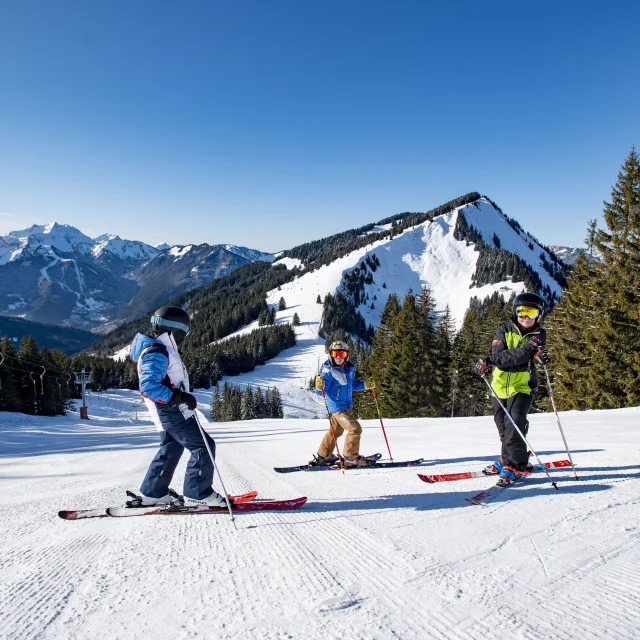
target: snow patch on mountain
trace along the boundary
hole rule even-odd
[[[123,240],[118,235],[108,234],[104,234],[99,241],[95,239],[96,243],[91,252],[96,258],[107,252],[121,259],[126,260],[144,261],[149,260],[158,255],[160,251],[154,247],[138,241]]]
[[[273,265],[283,265],[289,270],[296,268],[303,268],[304,266],[303,262],[300,259],[296,258],[284,257],[286,258],[278,259]]]
[[[188,245],[186,246],[175,246],[170,249],[168,253],[176,258],[174,262],[184,257],[193,247],[193,245]]]
[[[369,235],[377,233],[388,230],[392,228],[392,223],[388,223],[388,224],[379,225],[375,225],[372,229],[368,231],[364,234],[362,235]]]

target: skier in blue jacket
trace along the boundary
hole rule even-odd
[[[214,467],[194,415],[197,404],[196,398],[189,392],[189,378],[178,351],[179,346],[189,333],[191,321],[187,312],[179,307],[164,306],[157,310],[151,319],[153,337],[137,334],[130,345],[130,358],[137,363],[140,392],[160,434],[161,446],[149,468],[140,489],[143,505],[168,504],[174,499],[167,493],[175,470],[185,448],[190,451],[191,457],[187,465],[183,491],[185,505],[196,509],[226,506],[226,499],[214,491],[212,486]],[[206,434],[211,453],[215,456],[215,441]]]
[[[336,439],[340,437],[346,429],[347,433],[343,450],[343,465],[348,466],[367,466],[368,462],[359,452],[362,428],[352,411],[353,407],[352,392],[374,389],[374,382],[355,380],[356,367],[348,361],[349,352],[348,345],[340,340],[330,344],[329,358],[323,365],[321,371],[316,377],[315,385],[317,394],[325,396],[331,423]],[[334,437],[330,429],[323,438],[317,453],[309,463],[313,466],[321,466],[334,464],[339,461],[334,452],[335,446]]]

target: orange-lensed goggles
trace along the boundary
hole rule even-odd
[[[539,317],[540,313],[539,309],[534,307],[518,306],[516,309],[516,315],[519,317],[526,317],[531,319],[535,319]]]
[[[333,350],[329,353],[333,359],[338,358],[346,359],[348,356],[349,352],[345,350]]]

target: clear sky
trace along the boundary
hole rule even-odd
[[[472,190],[486,194],[544,243],[582,245],[588,219],[597,218],[632,144],[640,146],[640,59],[638,41],[640,2],[467,2],[312,0],[76,0],[0,0],[0,233],[51,220],[74,225],[92,237],[107,232],[152,243],[234,243],[271,252],[406,211],[424,211]]]

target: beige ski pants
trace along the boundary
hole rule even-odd
[[[343,434],[345,430],[348,432],[344,443],[342,455],[353,459],[359,455],[359,451],[362,428],[351,410],[332,413],[330,418],[335,434],[336,440]],[[330,429],[323,438],[318,451],[318,455],[326,458],[334,452],[335,446],[334,439]]]

